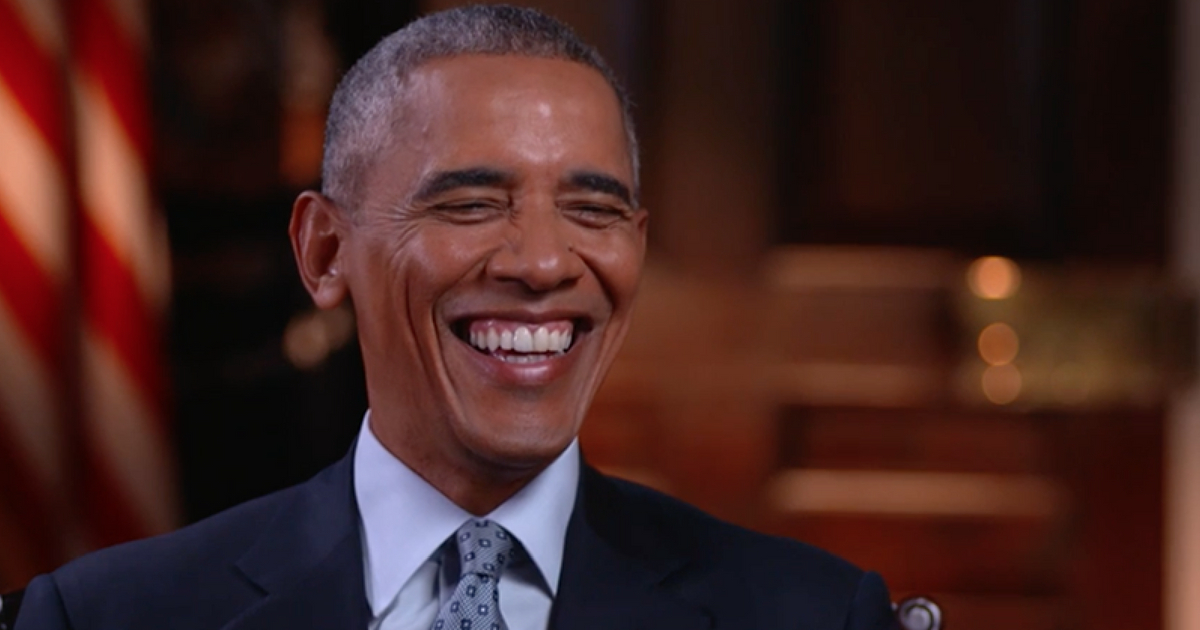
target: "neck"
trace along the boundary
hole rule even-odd
[[[536,476],[540,470],[519,477],[503,478],[488,474],[467,475],[456,473],[440,475],[434,474],[426,475],[425,471],[416,471],[440,492],[458,506],[476,516],[483,516],[490,513],[518,492]]]
[[[483,516],[493,511],[518,492],[546,468],[552,462],[540,462],[529,465],[506,465],[488,460],[464,448],[449,453],[435,450],[423,450],[417,446],[428,443],[417,436],[410,436],[392,423],[377,421],[373,412],[370,421],[370,429],[383,447],[451,501],[475,516]]]

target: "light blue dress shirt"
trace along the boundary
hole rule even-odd
[[[442,570],[443,547],[461,524],[475,516],[455,504],[385,449],[369,428],[369,411],[361,428],[354,455],[354,489],[359,508],[366,594],[372,617],[368,630],[429,630],[443,602],[453,593],[457,576]],[[532,557],[507,568],[500,582],[501,612],[510,630],[546,630],[561,570],[566,531],[575,500],[580,466],[577,440],[573,442],[554,462],[512,497],[486,516],[512,533]]]

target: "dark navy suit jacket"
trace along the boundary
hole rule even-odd
[[[30,583],[15,630],[217,630],[313,629],[366,630],[369,618],[350,456],[307,482],[242,505],[174,533],[92,553]],[[761,535],[719,521],[669,497],[637,485],[609,478],[585,466],[567,535],[561,579],[550,622],[555,630],[690,630],[707,629],[881,630],[894,628],[887,591],[880,577],[802,543]]]

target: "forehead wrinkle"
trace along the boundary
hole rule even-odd
[[[458,100],[464,98],[462,77],[455,73],[446,74],[457,58],[435,59],[414,68],[401,78],[401,87],[392,103],[386,140],[380,140],[381,148],[372,161],[374,169],[371,186],[376,190],[392,188],[391,200],[376,199],[391,205],[412,203],[433,194],[427,186],[440,170],[455,168],[449,163],[440,163],[444,152],[429,150],[445,132],[454,137],[453,129],[445,129],[445,114],[455,109]],[[574,152],[575,134],[567,128],[575,124],[555,124],[557,118],[573,121],[607,114],[604,103],[572,93],[564,99],[561,91],[552,89],[547,93],[545,85],[518,80],[490,98],[486,118],[468,121],[468,127],[477,127],[474,132],[502,135],[504,152],[528,164],[544,165],[557,163]],[[580,168],[580,172],[588,171],[611,178],[609,182],[572,182],[573,187],[612,194],[631,204],[636,196],[622,178],[612,177],[596,169]],[[621,155],[628,157],[628,148],[622,127],[613,139],[619,143]],[[404,164],[405,173],[381,172],[382,164]],[[620,105],[606,85],[604,91],[614,108]],[[402,191],[395,185],[401,181],[406,182]],[[437,192],[444,192],[445,187],[439,184]],[[489,156],[477,156],[488,162]]]
[[[504,148],[509,155],[516,157],[523,163],[540,167],[559,165],[568,167],[579,158],[580,140],[574,132],[575,123],[556,122],[557,117],[567,121],[594,120],[594,116],[589,115],[589,104],[571,101],[565,103],[539,98],[533,103],[522,108],[521,120],[506,120],[504,126],[495,128],[504,134]],[[631,203],[631,195],[621,179],[607,173],[598,165],[589,169],[584,161],[576,170],[561,177],[558,186],[565,184],[574,187],[612,193]],[[573,177],[581,173],[610,180],[602,184]],[[627,156],[622,137],[618,137],[620,156]],[[523,100],[519,94],[505,96],[505,100]]]

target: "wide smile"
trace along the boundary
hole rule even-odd
[[[572,345],[575,325],[572,320],[560,320],[535,324],[493,319],[471,321],[466,327],[466,341],[477,350],[503,361],[515,363],[531,363],[546,360],[565,353]]]
[[[532,365],[550,362],[567,356],[591,329],[591,319],[581,317],[563,317],[530,322],[527,318],[506,318],[489,316],[461,318],[450,327],[457,338],[472,348],[476,353],[509,365]]]

